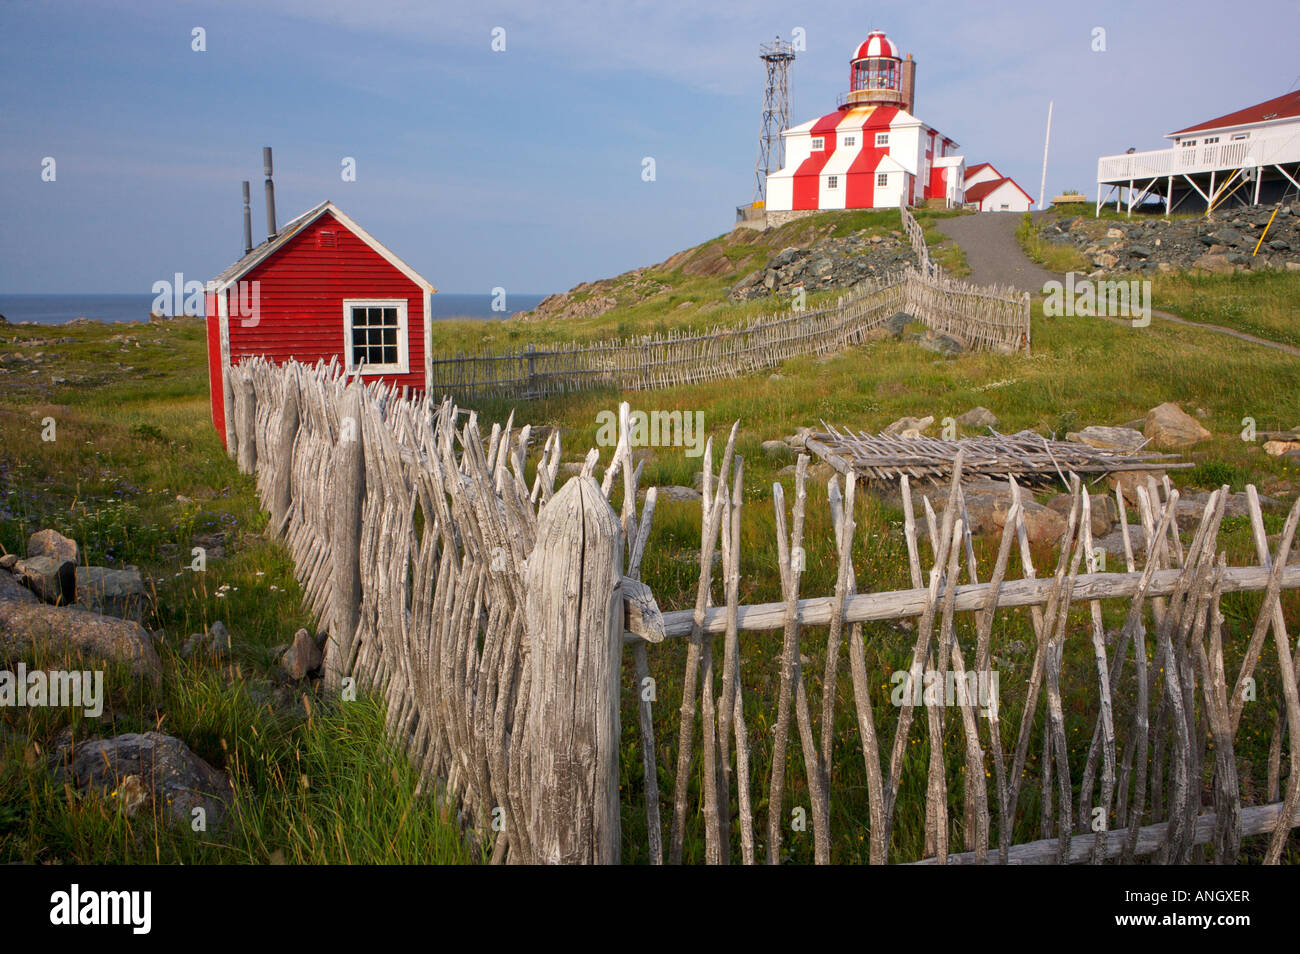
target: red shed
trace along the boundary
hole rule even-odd
[[[437,289],[328,200],[287,223],[277,234],[254,248],[205,286],[211,402],[214,426],[226,441],[226,368],[248,356],[261,355],[278,362],[296,360],[309,364],[337,357],[343,369],[422,391],[430,372],[427,360],[431,350],[430,299]]]

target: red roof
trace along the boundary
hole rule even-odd
[[[984,181],[976,184],[965,190],[965,199],[969,202],[979,202],[1004,184],[1009,183],[1028,198],[1032,205],[1033,198],[1010,177],[1002,177],[997,179]]]
[[[1174,132],[1166,135],[1173,136],[1188,133],[1257,123],[1276,119],[1300,117],[1300,89],[1275,98]]]
[[[982,169],[987,168],[993,169],[994,173],[998,171],[988,162],[984,162],[967,168],[966,173],[966,178],[968,178]]]

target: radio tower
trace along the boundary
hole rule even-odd
[[[772,44],[760,44],[760,58],[766,67],[766,84],[755,176],[754,203],[765,202],[767,174],[771,169],[784,167],[784,141],[781,133],[789,126],[790,108],[788,83],[790,66],[796,57],[791,43],[782,41],[778,36]]]

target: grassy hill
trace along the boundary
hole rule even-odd
[[[0,327],[0,547],[21,553],[27,534],[48,525],[78,538],[91,562],[138,565],[152,583],[151,630],[162,630],[163,689],[155,694],[114,676],[105,720],[93,723],[57,710],[0,712],[0,862],[422,862],[474,860],[419,787],[412,767],[389,749],[376,700],[340,706],[302,685],[280,685],[274,651],[308,620],[284,545],[266,537],[251,478],[237,474],[209,421],[202,323],[182,320],[129,326]],[[1160,322],[1140,330],[1093,318],[1045,319],[1034,305],[1032,357],[971,354],[945,359],[905,342],[882,340],[823,359],[799,358],[763,375],[654,392],[580,394],[532,403],[480,402],[481,418],[562,427],[566,460],[579,461],[596,439],[597,413],[627,399],[637,409],[701,410],[716,441],[740,420],[737,452],[747,458],[741,602],[777,600],[772,482],[793,483],[760,444],[820,421],[873,431],[902,416],[954,416],[978,404],[992,409],[1006,432],[1030,427],[1048,433],[1133,420],[1163,401],[1177,401],[1215,434],[1187,455],[1199,468],[1174,474],[1181,487],[1256,482],[1264,493],[1290,502],[1300,487],[1298,468],[1240,439],[1242,417],[1252,416],[1261,430],[1300,425],[1300,363],[1287,354]],[[575,290],[570,297],[612,295],[618,304],[602,314],[547,322],[455,322],[437,326],[438,343],[459,346],[598,337],[741,320],[776,303],[730,303],[725,290],[780,249],[826,229],[892,229],[898,220],[893,212],[819,216],[771,232],[721,236],[656,266]],[[110,802],[71,796],[48,772],[45,755],[69,727],[83,737],[156,728],[180,737],[234,779],[241,807],[226,831],[200,838],[127,818]],[[642,574],[664,611],[693,605],[699,546],[699,504],[662,501]],[[847,679],[840,679],[842,727],[835,804],[835,861],[864,861],[864,786]],[[856,560],[860,588],[888,589],[907,583],[898,512],[882,498],[864,495]],[[822,470],[810,488],[804,594],[831,593],[835,566]],[[757,727],[771,714],[780,633],[746,642],[756,661],[744,675]],[[1072,646],[1066,661],[1068,725],[1085,749],[1091,706],[1091,649]],[[656,650],[658,738],[674,739],[681,645]],[[1248,706],[1237,753],[1259,776],[1265,766],[1273,712]],[[654,448],[642,484],[691,484],[699,463],[676,448]],[[230,659],[183,658],[181,641],[218,619],[236,636]],[[903,664],[904,640],[893,626],[868,626],[869,669],[889,672]],[[896,838],[902,855],[919,851],[921,790],[904,786]],[[624,707],[624,785],[639,791],[634,709]],[[201,574],[187,572],[189,548],[203,535],[226,551]],[[1226,276],[1202,287],[1203,294],[1249,312],[1252,301]],[[1249,526],[1228,521],[1220,538],[1234,562],[1251,553]],[[642,817],[625,812],[626,860],[643,860]],[[1251,615],[1251,597],[1231,603],[1232,660]],[[1027,790],[1022,806],[1027,834],[1036,836],[1037,794]],[[766,772],[771,739],[755,738],[755,772]],[[686,858],[699,860],[703,833],[691,826]],[[811,839],[790,844],[792,861],[811,860]],[[1006,661],[1003,685],[1012,685],[1029,662]],[[809,640],[807,674],[821,672],[817,640]],[[1270,652],[1257,673],[1262,684],[1275,685]],[[46,417],[57,420],[57,441],[40,439]],[[894,718],[886,697],[878,699],[877,723]],[[1287,617],[1300,612],[1296,594],[1286,595]],[[791,780],[790,798],[806,798],[801,781]],[[1021,623],[996,638],[1023,638]]]

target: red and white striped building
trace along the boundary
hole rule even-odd
[[[850,63],[850,88],[836,111],[784,131],[786,167],[767,176],[766,205],[767,211],[885,208],[942,198],[950,206],[964,202],[965,158],[957,154],[958,143],[912,116],[915,94],[915,62],[909,53],[904,59],[883,31],[876,30],[858,47]]]

